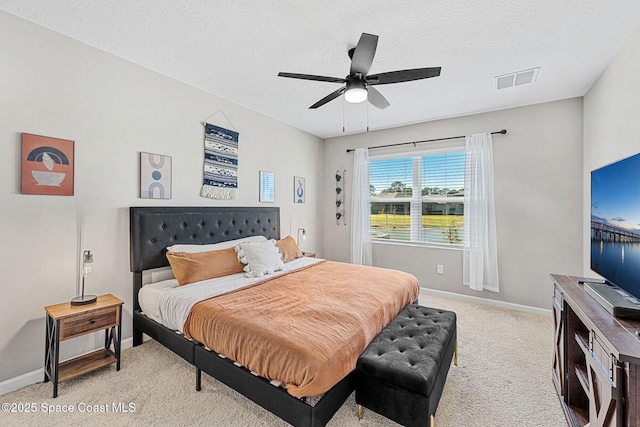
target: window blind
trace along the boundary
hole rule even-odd
[[[372,238],[435,244],[461,244],[463,235],[464,195],[464,174],[465,152],[456,152],[438,153],[407,157],[401,157],[370,160],[369,169],[370,180],[371,234]]]

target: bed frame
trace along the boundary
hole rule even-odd
[[[324,426],[341,406],[355,388],[354,373],[350,374],[325,394],[314,407],[287,393],[283,388],[272,386],[268,380],[254,375],[245,368],[235,366],[232,361],[220,357],[214,352],[208,351],[199,343],[169,329],[145,316],[139,306],[138,293],[143,285],[143,271],[169,266],[166,256],[166,247],[176,244],[211,244],[260,234],[270,239],[280,239],[280,225],[279,208],[275,207],[130,207],[130,264],[133,275],[133,346],[141,345],[143,333],[159,342],[196,367],[196,389],[200,390],[200,375],[202,370],[294,426]]]

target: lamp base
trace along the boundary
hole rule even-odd
[[[77,306],[89,304],[93,303],[97,301],[97,296],[93,295],[85,295],[81,296],[77,296],[71,300],[71,305],[73,306]]]

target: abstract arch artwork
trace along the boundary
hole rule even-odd
[[[171,184],[172,180],[171,173],[171,157],[152,153],[141,152],[140,155],[140,197],[146,199],[171,199]]]
[[[23,133],[22,137],[21,176],[21,194],[60,195],[74,195],[74,141]]]

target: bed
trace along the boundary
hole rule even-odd
[[[162,325],[143,313],[139,304],[138,296],[149,270],[168,266],[166,247],[179,243],[192,244],[211,244],[253,236],[263,236],[268,239],[280,239],[279,208],[269,207],[131,207],[130,212],[131,252],[131,269],[133,273],[133,298],[134,302],[133,333],[134,346],[141,344],[143,333],[156,340],[196,367],[196,389],[200,388],[200,371],[204,371],[291,424],[298,426],[321,426],[326,424],[340,407],[355,387],[353,372],[349,372],[311,403],[307,400],[295,397],[283,388],[274,386],[272,382],[235,363],[229,358],[221,357],[199,342]],[[312,264],[308,269],[319,268]],[[402,308],[392,307],[397,312]]]

